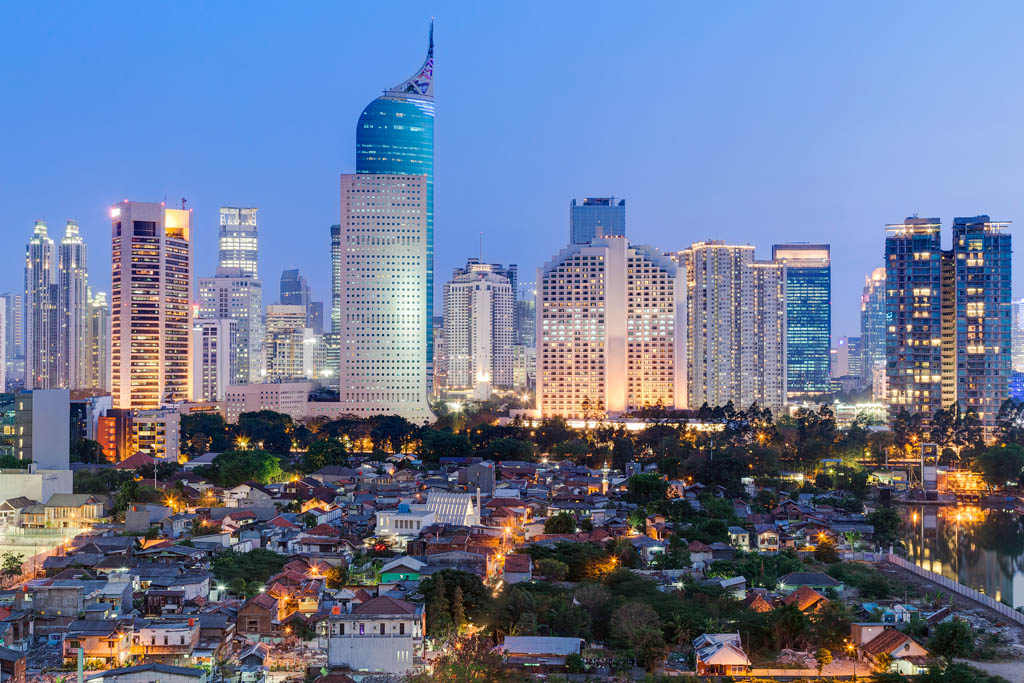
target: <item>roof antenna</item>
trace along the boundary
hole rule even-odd
[[[181,199],[181,209],[185,211],[187,204],[187,200],[184,196]]]
[[[481,231],[479,234],[479,257],[480,263],[483,263],[483,239],[484,233]]]

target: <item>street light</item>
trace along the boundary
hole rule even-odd
[[[856,681],[856,663],[857,661],[855,653],[855,646],[852,641],[848,641],[846,647],[851,656],[853,660],[853,680]]]

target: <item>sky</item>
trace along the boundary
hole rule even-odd
[[[88,246],[91,285],[110,290],[110,205],[124,199],[192,206],[197,278],[215,269],[218,206],[240,205],[260,207],[261,269],[267,303],[275,303],[281,269],[299,266],[318,298],[329,301],[329,226],[339,220],[339,172],[353,172],[355,125],[362,107],[423,63],[429,19],[436,16],[435,241],[437,297],[452,268],[479,254],[480,232],[485,260],[519,264],[523,282],[567,243],[570,198],[614,195],[627,200],[627,232],[631,241],[673,251],[706,238],[756,245],[758,258],[768,259],[773,242],[830,242],[833,256],[833,335],[858,334],[860,293],[865,274],[881,264],[884,225],[914,214],[942,218],[946,246],[953,217],[989,213],[993,218],[1024,222],[1024,148],[1021,25],[1024,3],[754,2],[743,3],[622,2],[284,2],[157,3],[5,3],[0,11],[0,132],[0,290],[22,290],[24,249],[36,219],[45,219],[57,241],[67,218],[78,219]],[[1016,272],[1014,290],[1020,294],[1023,274]]]

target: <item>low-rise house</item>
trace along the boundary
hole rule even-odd
[[[528,554],[509,554],[505,559],[503,574],[505,583],[509,584],[513,584],[532,580],[533,576],[532,574],[533,566],[532,559]]]
[[[693,647],[696,663],[696,672],[698,676],[724,676],[743,675],[749,672],[751,665],[750,661],[742,647],[739,633],[727,633],[723,634],[703,634],[693,641]]]
[[[758,524],[755,528],[755,535],[758,552],[778,552],[780,544],[780,537],[778,532],[774,525]]]
[[[77,620],[70,623],[64,633],[63,646],[63,659],[65,664],[70,665],[76,663],[79,649],[83,650],[84,658],[90,668],[96,664],[105,667],[115,667],[124,665],[131,657],[131,628],[123,623],[115,620]]]
[[[927,671],[927,665],[928,651],[911,637],[893,628],[885,628],[881,633],[859,647],[859,653],[876,667],[880,667],[885,660],[889,661],[888,671],[898,673],[902,675],[916,675]]]
[[[200,628],[198,620],[192,616],[186,619],[137,620],[131,640],[131,655],[148,659],[155,659],[169,663],[183,663],[190,659],[194,650],[198,646],[200,637]]]
[[[565,669],[569,656],[581,654],[584,641],[580,638],[564,637],[517,636],[506,636],[502,644],[495,649],[504,656],[507,665],[526,668],[532,671],[542,670]]]
[[[795,605],[800,612],[805,613],[815,612],[829,603],[828,599],[810,586],[802,585],[791,593],[784,597],[782,601],[784,605]]]
[[[750,546],[750,539],[749,532],[744,528],[736,526],[728,526],[729,541],[730,545],[737,549],[745,551],[749,550]]]
[[[4,683],[26,683],[26,655],[22,652],[5,647],[0,647],[0,680]]]
[[[748,592],[742,603],[746,608],[758,613],[765,613],[774,610],[772,603],[763,590],[754,589]]]
[[[333,608],[328,619],[328,666],[333,667],[346,667],[357,670],[396,674],[404,674],[418,665],[422,654],[423,637],[425,630],[425,619],[423,606],[384,596],[374,598],[353,607],[350,613],[343,612],[340,607]]]
[[[427,566],[425,562],[422,562],[414,558],[405,556],[393,559],[385,564],[380,568],[380,582],[386,584],[395,583],[401,581],[419,581],[423,569]]]
[[[202,668],[174,666],[158,662],[150,662],[139,665],[113,669],[89,676],[84,679],[88,683],[149,683],[155,681],[162,683],[205,683],[209,680],[207,672]]]
[[[278,599],[263,593],[246,601],[238,612],[236,627],[236,632],[253,638],[274,637],[280,635],[281,621],[279,610]]]
[[[785,575],[779,578],[779,589],[783,592],[788,592],[796,590],[799,586],[808,586],[820,592],[830,588],[839,591],[843,590],[843,584],[827,574],[819,572],[794,572]]]
[[[693,541],[689,543],[688,548],[690,554],[691,566],[695,569],[702,570],[709,566],[713,560],[712,548],[706,544],[699,541]]]

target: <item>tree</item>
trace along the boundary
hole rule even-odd
[[[832,564],[838,562],[840,558],[836,549],[834,542],[827,538],[818,542],[814,551],[814,559],[824,564]]]
[[[185,414],[181,416],[179,429],[181,442],[190,456],[195,457],[202,455],[207,452],[223,452],[229,448],[230,442],[228,427],[221,413],[204,413]]]
[[[267,579],[281,571],[287,561],[287,556],[266,549],[258,548],[245,553],[230,551],[219,554],[213,562],[212,573],[220,581],[235,586],[237,581],[244,581],[246,588],[237,592],[232,588],[233,592],[250,594],[249,585],[254,582],[257,586],[256,590],[265,583]]]
[[[300,460],[299,467],[303,472],[309,474],[317,471],[326,466],[347,465],[347,454],[343,444],[332,438],[317,440],[310,444]]]
[[[72,445],[70,453],[70,461],[91,464],[96,464],[106,462],[100,444],[96,441],[89,439],[82,438],[76,440]]]
[[[253,481],[263,484],[277,482],[285,477],[278,458],[263,450],[249,450],[247,451],[228,451],[217,456],[213,461],[212,465],[197,469],[199,474],[210,478],[218,485],[225,488],[230,488],[247,481]]]
[[[537,562],[535,568],[537,574],[549,580],[556,581],[564,581],[568,573],[569,568],[567,564],[558,560],[551,558],[544,558]]]
[[[560,512],[547,518],[544,524],[544,534],[567,534],[574,533],[576,529],[576,522],[574,517],[568,512]]]
[[[451,606],[452,621],[455,629],[460,629],[466,622],[466,617],[464,607],[464,600],[461,587],[456,585],[454,588]]]
[[[815,654],[815,659],[817,663],[818,676],[821,677],[822,673],[824,667],[832,663],[833,659],[831,651],[824,648],[819,648]]]
[[[16,575],[21,572],[24,559],[24,555],[10,551],[0,556],[0,572],[6,575]]]
[[[614,612],[611,620],[609,633],[611,641],[617,648],[627,651],[639,664],[650,670],[663,659],[666,653],[666,646],[660,625],[661,621],[654,609],[644,602],[626,602]]]
[[[986,482],[996,488],[1002,487],[1011,482],[1015,485],[1019,485],[1024,471],[1024,447],[1016,443],[1004,443],[986,450],[978,457],[978,465]]]
[[[899,540],[902,527],[902,521],[895,509],[889,506],[883,506],[868,515],[867,520],[874,528],[873,538],[876,544],[883,547],[897,543]]]
[[[401,453],[408,440],[417,430],[415,426],[403,417],[396,415],[387,415],[373,418],[374,425],[369,433],[375,449],[394,453]]]
[[[974,634],[972,628],[965,620],[955,618],[952,620],[940,623],[935,628],[931,638],[928,643],[928,649],[934,655],[944,658],[947,662],[951,662],[955,658],[964,658],[969,657],[974,647]]]
[[[469,457],[472,453],[472,447],[467,437],[463,434],[456,434],[449,430],[441,430],[425,428],[421,431],[420,440],[419,455],[424,462],[437,463],[441,457]]]
[[[651,473],[633,475],[627,482],[628,490],[627,499],[631,502],[643,505],[656,501],[664,500],[669,486],[667,481],[657,474]]]
[[[486,459],[497,461],[511,460],[528,462],[534,460],[534,451],[533,444],[525,440],[510,438],[499,438],[492,441],[477,451],[478,455]]]

